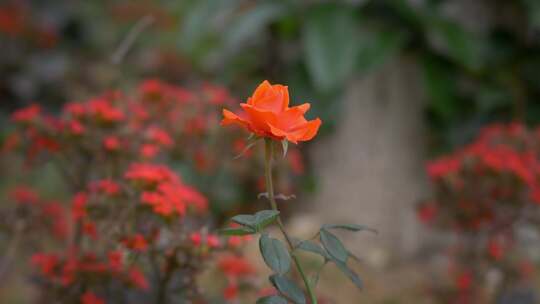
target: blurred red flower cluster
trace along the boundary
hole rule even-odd
[[[0,37],[5,36],[11,38],[18,38],[28,43],[37,47],[46,49],[54,47],[57,43],[59,34],[53,23],[39,20],[33,16],[31,11],[24,1],[6,1],[6,3],[0,5]]]
[[[143,82],[131,93],[112,91],[82,102],[67,102],[59,115],[50,115],[40,105],[34,104],[13,113],[11,118],[17,128],[4,142],[1,153],[24,156],[24,172],[40,172],[44,166],[53,166],[62,178],[60,189],[36,189],[21,184],[12,189],[10,198],[17,203],[2,211],[10,234],[22,238],[27,255],[39,278],[40,300],[59,301],[87,303],[150,302],[173,296],[195,301],[209,295],[201,293],[197,277],[213,264],[225,283],[222,296],[229,300],[237,297],[239,282],[254,275],[254,268],[240,256],[240,248],[251,236],[221,237],[211,231],[219,224],[210,209],[227,210],[221,204],[224,190],[213,186],[213,178],[241,181],[249,186],[260,183],[261,177],[248,169],[259,161],[248,153],[244,153],[245,162],[232,162],[234,156],[243,152],[246,145],[240,134],[219,129],[221,107],[235,101],[224,88],[207,83],[194,90],[151,79]],[[304,169],[300,153],[292,147],[288,159],[281,164],[299,175]],[[282,173],[280,185],[284,191],[292,191],[294,179]],[[124,290],[115,294],[125,298],[111,300],[111,290]],[[251,279],[241,283],[259,289]],[[132,300],[133,294],[142,294],[140,301]],[[233,189],[226,189],[229,196]]]
[[[456,303],[477,303],[486,297],[485,274],[494,270],[500,272],[502,279],[496,290],[501,290],[510,286],[501,287],[506,282],[518,282],[525,277],[521,265],[527,262],[527,257],[516,245],[519,241],[516,233],[519,228],[536,229],[535,220],[540,209],[540,129],[531,130],[519,123],[491,125],[483,129],[474,141],[452,153],[427,163],[427,172],[434,186],[434,194],[432,199],[421,204],[418,209],[418,218],[428,226],[440,231],[452,233],[456,241],[448,252],[452,264],[450,274],[454,279],[453,285],[456,292]]]

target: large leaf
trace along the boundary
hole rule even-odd
[[[306,302],[305,296],[303,292],[295,283],[284,276],[277,274],[272,275],[268,278],[275,288],[283,295],[292,301],[297,304],[305,304]]]
[[[215,16],[216,12],[215,8],[219,0],[201,0],[194,3],[186,10],[190,12],[182,19],[180,35],[181,39],[181,47],[185,50],[192,51],[200,41],[210,30],[210,20]]]
[[[361,280],[357,274],[347,266],[347,264],[338,260],[333,260],[333,261],[340,270],[360,289],[361,289],[363,285]]]
[[[351,231],[355,232],[362,231],[369,231],[374,233],[378,233],[377,232],[376,230],[369,227],[363,225],[353,224],[324,224],[326,225],[322,225],[323,229],[339,229]]]
[[[422,59],[422,64],[426,89],[430,99],[429,107],[437,116],[437,117],[445,121],[450,121],[459,112],[456,92],[458,91],[457,88],[456,78],[453,71],[446,62],[435,56],[424,56]]]
[[[270,237],[265,233],[260,236],[259,245],[261,253],[266,264],[275,272],[279,274],[283,274],[287,273],[290,269],[291,263],[291,258],[284,244],[279,240]]]
[[[464,29],[461,25],[456,22],[444,19],[440,16],[432,16],[426,26],[430,35],[432,35],[434,41],[438,41],[442,43],[442,52],[457,63],[470,70],[477,70],[481,68],[484,60],[485,42],[482,38]]]
[[[321,91],[331,91],[342,85],[353,72],[355,68],[359,47],[357,36],[359,27],[354,12],[348,6],[331,3],[316,6],[309,11],[302,32],[303,46],[305,54],[306,65],[311,78],[317,88]]]
[[[328,253],[318,244],[312,241],[306,240],[305,240],[298,243],[295,248],[298,249],[309,252],[317,254],[325,258],[326,259],[330,258],[329,257]]]
[[[361,37],[363,41],[361,44],[358,56],[358,67],[363,72],[367,72],[384,64],[404,47],[408,37],[406,33],[393,28],[390,30],[386,30],[382,29],[371,32],[364,33]]]
[[[261,298],[257,300],[256,304],[287,304],[288,302],[286,299],[280,296],[274,295],[270,296],[269,296]]]
[[[531,26],[532,27],[536,30],[540,29],[540,1],[536,0],[523,0],[524,5],[526,6],[526,10],[528,15]]]
[[[258,36],[260,36],[260,32],[262,32],[268,24],[280,17],[286,10],[282,4],[276,1],[272,2],[264,2],[252,6],[252,8],[244,12],[233,20],[235,21],[228,27],[223,37],[227,50],[235,49],[239,47],[245,42]]]
[[[326,250],[330,255],[332,257],[337,260],[342,262],[346,262],[348,257],[348,252],[340,240],[333,234],[324,229],[320,229],[320,238],[321,242]]]

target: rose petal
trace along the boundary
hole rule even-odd
[[[294,143],[294,140],[299,141],[307,141],[312,139],[317,133],[320,126],[322,122],[318,117],[317,119],[309,121],[304,125],[291,132],[288,133],[287,138],[289,140]]]

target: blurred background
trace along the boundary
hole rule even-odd
[[[345,279],[335,278],[330,269],[321,291],[333,296],[338,285],[340,293],[337,303],[468,303],[432,296],[429,285],[443,277],[449,266],[445,257],[453,236],[425,226],[418,218],[417,205],[431,198],[435,190],[425,170],[427,160],[455,151],[473,140],[482,128],[493,123],[518,122],[533,128],[540,119],[540,0],[429,0],[267,1],[238,0],[156,1],[54,1],[4,0],[0,5],[0,113],[3,139],[13,128],[8,115],[18,108],[37,102],[52,113],[58,112],[64,103],[85,99],[110,89],[130,89],[146,78],[155,78],[186,86],[208,82],[220,84],[242,100],[264,79],[289,85],[292,104],[312,103],[311,117],[320,117],[324,123],[317,139],[301,146],[306,168],[294,189],[299,199],[286,206],[287,223],[293,234],[305,235],[324,222],[352,222],[367,225],[378,230],[378,235],[345,236],[361,260],[358,270],[365,282],[364,291],[358,291]],[[536,292],[539,286],[533,279],[514,296],[498,297],[485,303],[537,303]],[[248,202],[237,203],[214,209],[217,217],[250,208]],[[6,186],[17,172],[3,172],[2,183]]]

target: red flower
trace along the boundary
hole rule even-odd
[[[89,291],[86,291],[81,297],[81,304],[105,304],[105,301],[93,293]]]
[[[429,204],[425,204],[419,208],[417,214],[420,220],[425,224],[432,222],[435,217],[437,213],[437,207],[436,205],[432,203],[427,203]]]
[[[139,91],[145,100],[153,101],[157,101],[162,99],[168,90],[168,85],[167,85],[159,80],[155,79],[149,79],[141,83],[139,87]]]
[[[44,276],[53,277],[54,275],[55,268],[59,265],[59,260],[57,256],[53,254],[37,253],[31,256],[31,263],[35,266],[39,267],[41,272]]]
[[[75,220],[81,219],[81,218],[85,217],[87,213],[86,210],[86,206],[88,199],[88,195],[84,192],[80,192],[74,195],[72,202],[72,215]]]
[[[167,167],[163,165],[148,164],[140,163],[131,164],[124,176],[126,179],[131,180],[142,182],[155,185],[156,183],[176,181],[178,180],[178,177]]]
[[[90,191],[95,192],[100,192],[112,196],[118,194],[120,191],[120,187],[117,183],[110,179],[104,179],[100,180],[91,182],[89,187]]]
[[[86,129],[79,121],[76,120],[72,120],[68,122],[68,128],[70,133],[74,135],[80,135],[84,134]]]
[[[109,265],[109,266],[113,272],[118,272],[122,269],[123,261],[123,256],[121,252],[119,251],[110,251],[108,255]]]
[[[156,190],[151,192],[149,191],[144,192],[141,197],[141,202],[152,206],[155,213],[167,216],[171,215],[175,212],[181,216],[186,213],[188,205],[192,205],[200,211],[206,210],[207,204],[207,200],[199,193],[194,189],[188,186],[184,185],[179,181],[172,183],[167,182],[159,185]]]
[[[57,238],[61,239],[65,238],[68,234],[68,224],[64,207],[58,202],[48,202],[41,205],[42,209],[41,211],[43,218],[47,220],[52,226],[53,233]]]
[[[236,247],[240,246],[243,242],[243,240],[241,236],[232,236],[228,238],[227,244],[232,247]]]
[[[531,190],[530,191],[529,196],[532,202],[533,202],[536,204],[540,204],[540,185],[533,185]]]
[[[202,240],[202,236],[200,232],[193,232],[192,234],[191,232],[190,239],[191,241],[193,246],[197,247],[201,245]]]
[[[41,107],[37,104],[33,104],[31,105],[26,107],[18,110],[14,112],[11,116],[12,120],[16,122],[23,123],[29,123],[33,121],[37,118],[38,118],[41,113]]]
[[[457,276],[456,280],[456,284],[459,290],[467,290],[471,288],[473,281],[472,273],[469,271],[463,271]]]
[[[35,190],[27,186],[21,185],[22,186],[18,186],[11,191],[10,196],[13,199],[18,203],[21,204],[37,204],[39,200],[39,196]]]
[[[129,278],[132,284],[136,287],[143,290],[147,290],[149,288],[149,284],[143,273],[137,268],[136,267],[132,267],[129,271]]]
[[[427,173],[430,178],[434,180],[444,177],[450,174],[455,173],[460,169],[461,163],[460,159],[453,157],[442,157],[434,161],[428,162],[427,167]]]
[[[97,98],[91,100],[86,104],[88,111],[88,113],[98,120],[107,123],[111,123],[118,122],[124,120],[125,116],[123,112],[118,109],[113,107],[110,101],[104,98]]]
[[[25,22],[26,14],[18,5],[5,5],[2,7],[0,7],[0,33],[15,37],[23,33],[27,25]],[[18,3],[13,1],[12,3]]]
[[[237,298],[238,296],[238,287],[236,284],[232,283],[233,284],[230,284],[225,288],[223,292],[223,296],[225,300],[233,300]]]
[[[159,146],[152,144],[145,144],[141,146],[140,151],[140,155],[145,158],[150,159],[154,158],[160,151],[160,150]]]
[[[241,103],[242,111],[236,114],[224,109],[223,116],[222,125],[237,124],[262,137],[267,137],[278,140],[286,139],[291,142],[306,141],[311,140],[317,133],[321,123],[319,118],[309,121],[304,118],[305,113],[309,110],[311,104],[307,103],[289,108],[289,98],[288,87],[281,85],[271,85],[268,81],[264,81],[255,91],[251,98],[248,98],[247,103]]]
[[[147,250],[148,246],[148,242],[142,234],[136,234],[131,238],[127,238],[122,241],[125,246],[129,248],[134,250],[143,252]]]
[[[231,255],[227,255],[219,258],[218,262],[218,266],[224,274],[230,278],[236,278],[251,275],[255,273],[254,267],[243,258],[238,256]]]
[[[503,248],[500,243],[496,240],[495,239],[491,239],[488,243],[488,253],[490,257],[497,261],[501,259],[503,256],[504,252]]]
[[[81,103],[71,102],[64,105],[63,110],[64,112],[69,114],[74,117],[79,117],[84,116],[85,112],[86,114],[86,109],[84,105],[84,104]]]
[[[110,135],[111,136],[107,136],[103,141],[103,146],[104,146],[106,150],[112,151],[116,151],[120,148],[121,144],[119,139],[116,136]]]
[[[146,134],[149,140],[154,142],[160,145],[168,147],[173,145],[173,141],[169,134],[165,131],[157,127],[153,126],[147,130],[147,134]]]
[[[208,235],[207,236],[207,243],[210,248],[216,248],[220,246],[220,242],[219,238],[216,235],[210,234]]]
[[[94,222],[86,221],[85,221],[83,225],[83,233],[88,236],[93,240],[96,240],[98,237],[97,230]]]

